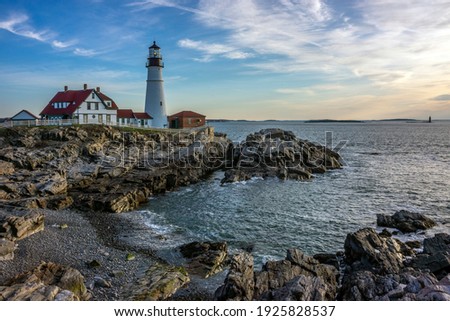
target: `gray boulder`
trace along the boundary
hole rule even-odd
[[[437,224],[431,219],[422,214],[402,210],[397,212],[392,216],[381,214],[377,214],[377,225],[383,227],[387,227],[396,228],[405,233],[415,232],[418,230],[425,230],[433,227]]]
[[[370,270],[381,274],[398,273],[403,266],[404,255],[402,250],[407,247],[401,242],[392,238],[381,237],[373,228],[365,228],[353,233],[348,234],[344,244],[345,252],[345,261],[354,270]]]
[[[249,301],[253,300],[255,284],[254,275],[254,265],[253,256],[246,252],[242,252],[233,256],[231,262],[229,272],[223,285],[216,290],[215,297],[216,300],[245,301]]]
[[[227,242],[193,242],[181,246],[180,251],[183,256],[188,259],[186,266],[186,268],[190,274],[195,274],[207,278],[221,271],[223,268],[224,263],[228,256],[227,251]]]

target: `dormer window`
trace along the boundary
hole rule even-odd
[[[95,99],[95,94],[96,93],[92,92],[92,99]]]

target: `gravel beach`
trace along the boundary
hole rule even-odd
[[[43,261],[56,263],[69,266],[79,270],[86,279],[86,284],[92,295],[92,300],[125,300],[123,292],[125,285],[134,283],[141,272],[156,261],[148,254],[141,250],[136,252],[131,248],[113,246],[113,236],[107,232],[125,225],[116,223],[120,219],[119,215],[98,213],[92,214],[69,210],[55,211],[41,210],[45,216],[45,230],[18,241],[14,259],[9,261],[0,261],[0,285],[4,283],[16,275],[33,269]],[[98,277],[110,283],[112,287],[101,287],[95,281]],[[0,215],[17,215],[4,210]],[[103,226],[103,233],[98,233],[96,226]],[[127,260],[127,256],[131,252],[134,256],[134,260]],[[97,267],[90,267],[90,263],[94,261],[98,262]]]

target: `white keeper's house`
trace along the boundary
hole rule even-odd
[[[50,124],[55,123],[61,123],[98,124],[143,127],[150,127],[152,118],[147,112],[135,112],[130,109],[119,109],[116,103],[107,95],[100,91],[100,86],[92,90],[85,83],[82,90],[69,90],[68,86],[64,86],[64,91],[57,92],[40,114],[43,120]]]
[[[117,113],[118,107],[112,99],[100,91],[100,88],[92,89],[88,88],[85,83],[82,90],[69,90],[67,85],[64,87],[64,91],[57,92],[40,114],[42,118],[49,121],[53,120],[57,121],[62,120],[75,120],[80,124],[117,124]]]

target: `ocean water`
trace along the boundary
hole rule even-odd
[[[309,254],[342,250],[346,235],[363,227],[376,227],[376,213],[394,214],[396,210],[404,209],[428,215],[440,223],[437,228],[426,233],[450,232],[450,122],[439,121],[431,123],[381,122],[355,123],[251,122],[234,122],[212,123],[216,131],[227,133],[229,138],[235,141],[243,140],[249,134],[264,128],[280,128],[293,131],[300,138],[331,146],[344,145],[340,152],[345,164],[344,168],[317,175],[312,181],[282,181],[276,178],[266,179],[256,179],[245,182],[221,185],[222,172],[218,172],[204,182],[153,198],[139,212],[149,228],[161,237],[153,245],[162,253],[188,241],[227,241],[232,249],[246,248],[252,250],[258,263],[284,257],[286,250],[295,247]],[[333,141],[325,140],[332,133]],[[416,234],[404,237],[417,238]]]

